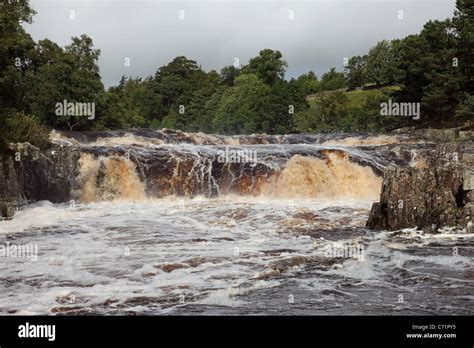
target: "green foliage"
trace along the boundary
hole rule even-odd
[[[221,69],[220,78],[220,82],[225,85],[232,86],[234,85],[235,78],[240,75],[240,69],[236,68],[235,66],[231,65],[232,66],[228,66]]]
[[[458,68],[454,64],[456,53],[456,37],[452,28],[451,20],[444,21],[431,21],[426,23],[420,34],[409,36],[400,42],[399,57],[399,68],[403,72],[398,80],[401,85],[401,89],[396,95],[398,102],[421,102],[422,122],[437,125],[451,121],[456,108],[463,96],[463,78]]]
[[[221,102],[222,98],[226,92],[230,88],[226,86],[222,86],[217,89],[215,93],[211,95],[209,99],[205,102],[200,115],[196,120],[195,125],[196,129],[203,132],[210,133],[214,132],[216,128],[214,125],[214,120],[216,112]]]
[[[361,107],[368,98],[373,98],[378,97],[381,95],[386,95],[387,98],[400,89],[396,86],[388,86],[376,89],[361,89],[349,91],[347,93],[348,98],[349,106],[354,108]]]
[[[199,88],[199,83],[205,75],[205,72],[200,69],[195,61],[187,59],[186,57],[180,56],[173,59],[173,61],[159,69],[155,76],[155,82],[157,83],[158,91],[161,96],[163,105],[166,107],[170,107],[174,104],[187,104],[190,100],[193,92]]]
[[[263,120],[262,113],[264,104],[263,101],[269,93],[270,88],[259,78],[254,74],[243,74],[235,79],[235,86],[230,88],[225,91],[217,107],[213,121],[216,131],[226,134],[246,134],[255,132],[260,128]]]
[[[30,22],[34,13],[27,0],[2,1],[0,11],[0,115],[2,123],[0,130],[4,146],[6,141],[28,141],[45,146],[46,130],[39,123],[52,128],[82,130],[121,129],[134,127],[175,128],[187,131],[221,132],[227,134],[260,132],[269,133],[351,131],[382,131],[391,129],[410,121],[380,116],[380,103],[390,98],[400,102],[421,102],[422,126],[448,126],[473,119],[473,81],[474,61],[472,43],[474,39],[474,12],[472,0],[458,0],[453,20],[427,22],[420,33],[400,40],[380,41],[365,55],[351,57],[343,73],[332,68],[318,79],[312,71],[289,81],[285,80],[286,63],[278,50],[264,49],[240,69],[233,66],[224,67],[219,74],[214,71],[206,72],[193,60],[180,56],[158,69],[154,76],[143,79],[123,76],[118,85],[104,90],[97,64],[101,50],[94,48],[92,39],[86,35],[72,38],[72,42],[64,48],[47,39],[36,42],[26,33],[22,25]],[[56,104],[65,101],[95,103],[95,120],[74,116],[56,116]],[[399,86],[399,88],[370,89],[381,85]],[[306,95],[317,95],[309,101],[309,108]]]
[[[178,117],[178,113],[177,112],[174,108],[170,108],[168,113],[163,119],[161,123],[161,128],[176,128],[177,121]]]
[[[41,148],[47,148],[49,144],[49,134],[46,128],[34,119],[23,112],[27,107],[24,96],[27,94],[26,77],[33,68],[33,52],[35,43],[25,31],[22,25],[26,23],[30,23],[35,12],[30,6],[28,0],[18,0],[16,1],[3,1],[0,5],[0,151],[6,151],[9,143],[20,142],[28,142]]]
[[[324,91],[332,91],[345,88],[346,86],[346,79],[344,75],[344,73],[338,72],[337,72],[335,68],[331,68],[330,71],[322,75],[321,82],[321,90]]]
[[[30,36],[25,31],[22,24],[27,23],[31,23],[32,17],[35,13],[27,0],[20,0],[16,1],[3,1],[0,5],[0,107],[7,108],[12,108],[20,110],[25,109],[25,104],[23,99],[26,92],[24,84],[24,76],[26,72],[30,67],[30,54],[34,47],[34,42]]]
[[[271,86],[275,84],[279,79],[283,79],[287,66],[286,61],[282,60],[282,55],[280,51],[268,49],[265,49],[260,51],[258,56],[250,59],[249,64],[242,69],[242,73],[247,74],[254,74],[262,80],[266,84]]]
[[[327,132],[338,129],[341,121],[347,113],[347,95],[339,91],[331,93],[327,93],[321,96],[313,107],[300,113],[295,114],[293,119],[294,123],[294,127],[296,131],[305,133],[310,132]]]
[[[361,105],[351,107],[347,119],[345,120],[343,129],[346,131],[373,132],[384,132],[400,126],[402,119],[392,116],[383,116],[380,114],[381,106],[380,108],[381,103],[386,102],[391,97],[390,93],[378,92],[380,93],[372,93],[367,95]]]
[[[306,95],[309,95],[314,94],[320,91],[321,89],[321,85],[317,77],[313,71],[308,72],[310,73],[300,75],[296,80],[296,84],[301,91]]]
[[[100,49],[93,49],[93,40],[88,36],[83,34],[79,37],[72,37],[72,43],[66,47],[65,51],[73,57],[74,59],[75,66],[78,70],[87,72],[92,75],[96,78],[100,79],[99,70],[97,63],[98,59],[100,55]]]
[[[350,58],[346,67],[345,68],[345,74],[347,82],[347,87],[350,89],[354,89],[354,88],[363,86],[366,82],[366,74],[367,56],[355,56]]]
[[[126,129],[136,127],[143,127],[147,124],[145,119],[149,110],[146,105],[147,95],[147,85],[143,83],[139,77],[135,79],[122,77],[118,86],[110,88],[107,93],[102,94],[102,99],[99,105],[103,105],[104,112],[94,124],[95,129]]]
[[[380,116],[380,104],[387,101],[391,96],[394,88],[383,88],[385,89],[367,90],[360,90],[347,92],[341,91],[328,92],[322,93],[312,100],[310,108],[294,115],[293,120],[294,131],[298,132],[309,133],[341,131],[380,132],[386,131],[394,128],[399,125],[399,119],[392,117]]]
[[[0,141],[0,150],[5,151],[7,148],[9,143],[27,142],[42,149],[46,149],[50,146],[49,137],[49,131],[36,120],[33,118],[21,112],[15,112],[13,113],[2,113],[0,116],[0,133],[2,137]]]
[[[474,94],[474,50],[473,46],[474,42],[474,2],[471,0],[456,0],[456,7],[452,23],[456,33],[456,38],[457,42],[456,47],[456,56],[459,60],[459,68],[463,77],[464,75],[463,84],[463,90],[470,94]]]
[[[459,104],[456,110],[456,114],[455,115],[458,119],[472,122],[474,119],[474,96],[472,95],[466,94],[464,99],[463,102]]]
[[[371,82],[377,85],[388,84],[393,83],[395,80],[397,70],[396,69],[396,52],[393,48],[391,42],[384,40],[377,43],[374,47],[370,49],[366,58],[366,68],[365,75],[367,82]]]
[[[207,128],[203,120],[205,113],[205,103],[209,100],[219,87],[220,77],[215,71],[212,71],[207,74],[202,75],[202,79],[199,88],[193,92],[190,102],[185,107],[185,111],[178,119],[177,127],[184,130],[191,131],[200,131],[202,127]]]
[[[99,99],[104,90],[100,77],[97,62],[100,51],[93,48],[93,42],[88,36],[83,35],[79,38],[73,38],[72,43],[64,50],[49,40],[39,41],[35,48],[34,56],[39,65],[34,71],[27,75],[27,84],[29,92],[27,98],[30,111],[44,123],[56,128],[63,129],[88,130],[93,126],[94,120],[90,120],[86,117],[76,116],[56,116],[56,104],[65,101],[69,102],[96,103],[96,114],[98,113],[97,106],[101,104]]]
[[[206,105],[206,115],[212,114],[212,108],[216,109],[213,123],[216,130],[227,134],[244,133],[265,133],[272,134],[289,132],[292,128],[292,114],[307,108],[307,104],[305,100],[305,95],[299,88],[295,81],[287,82],[283,80],[278,80],[270,87],[254,74],[242,74],[236,79],[234,87],[227,88],[223,93]]]
[[[172,62],[158,69],[153,80],[149,81],[149,86],[145,89],[148,91],[150,100],[154,101],[151,105],[156,114],[148,116],[148,122],[156,121],[154,122],[162,121],[166,118],[165,123],[169,125],[172,119],[174,127],[181,129],[186,129],[194,121],[192,115],[198,112],[197,107],[204,99],[212,94],[219,83],[219,75],[215,72],[206,73],[199,67],[195,61],[187,59],[186,57],[181,56],[175,58]],[[184,107],[185,112],[175,114],[179,109]]]
[[[280,80],[270,89],[269,94],[265,100],[265,104],[263,112],[265,113],[264,121],[261,126],[261,132],[272,134],[282,134],[290,132],[292,129],[292,119],[294,114],[302,111],[308,109],[308,104],[306,100],[306,93],[302,90],[300,88],[295,80],[288,82]]]

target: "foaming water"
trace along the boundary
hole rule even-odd
[[[382,180],[374,173],[370,167],[363,167],[349,162],[348,160],[342,159],[336,154],[329,154],[325,160],[318,159],[299,156],[292,157],[287,163],[282,171],[272,178],[271,182],[265,190],[268,194],[286,198],[308,197],[315,198],[335,199],[348,198],[363,198],[376,200],[379,197]]]
[[[335,199],[348,198],[377,199],[380,193],[381,179],[370,167],[352,163],[338,153],[328,153],[324,159],[294,155],[280,168],[270,171],[264,176],[254,175],[243,178],[236,184],[234,175],[231,181],[217,183],[218,179],[214,178],[212,174],[212,163],[198,156],[191,166],[183,165],[181,161],[177,160],[171,178],[158,177],[159,180],[169,180],[170,184],[195,185],[191,180],[201,183],[217,186],[217,192],[230,193],[229,185],[235,184],[234,191],[239,194],[246,195],[286,198],[312,198]],[[89,202],[120,199],[127,200],[146,200],[145,183],[139,178],[135,163],[122,156],[96,157],[87,153],[83,153],[79,161],[79,174],[77,180],[78,189],[72,195],[82,202]],[[156,179],[152,177],[148,180]]]
[[[388,165],[419,166],[423,164],[422,147],[397,143],[399,138],[333,135],[223,136],[170,131],[135,130],[84,134],[51,133],[56,146],[68,146],[79,158],[71,202],[59,204],[40,202],[24,207],[10,221],[0,221],[0,246],[34,244],[39,252],[35,259],[0,256],[0,314],[276,314],[473,314],[474,267],[474,235],[452,230],[431,236],[414,230],[382,232],[368,230],[365,226],[372,203],[380,194],[382,170]],[[234,151],[254,154],[253,162],[220,160],[223,154]]]
[[[82,202],[90,202],[104,200],[126,199],[127,200],[140,200],[145,198],[145,193],[144,186],[137,174],[135,164],[128,159],[114,156],[96,158],[88,153],[83,153],[79,161],[79,165],[80,171],[78,179],[78,183],[79,189],[73,194]]]
[[[400,139],[396,136],[384,135],[380,135],[378,136],[371,136],[366,138],[354,137],[348,137],[341,139],[332,139],[327,141],[322,144],[326,145],[333,145],[356,146],[365,146],[380,145],[384,145],[400,143]]]
[[[190,197],[201,195],[212,197],[229,194],[294,198],[298,197],[317,198],[365,198],[376,199],[380,191],[381,175],[387,164],[419,166],[424,160],[413,139],[406,139],[401,136],[380,135],[376,136],[331,134],[309,135],[248,135],[230,136],[196,133],[188,133],[164,129],[160,131],[141,130],[80,133],[67,133],[51,132],[51,140],[58,146],[67,146],[81,153],[73,197],[83,202],[117,199],[130,199],[161,198],[172,195]]]
[[[0,223],[2,243],[17,244],[34,243],[38,245],[38,260],[4,258],[0,268],[0,313],[7,314],[296,314],[389,314],[398,313],[421,314],[438,313],[473,314],[474,306],[468,299],[474,288],[472,261],[474,235],[454,231],[431,237],[411,230],[390,233],[369,231],[364,227],[371,200],[328,200],[298,199],[291,202],[277,199],[229,195],[211,199],[202,196],[191,199],[172,197],[135,202],[115,201],[68,205],[40,204],[25,208],[20,214],[20,219]],[[361,246],[364,255],[335,254],[334,249]],[[33,217],[40,213],[51,223],[35,222]],[[404,294],[405,302],[401,304],[397,302],[399,294]],[[452,253],[453,247],[459,247],[458,256]],[[294,296],[294,303],[288,301],[289,293]]]

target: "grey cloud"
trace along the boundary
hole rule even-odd
[[[211,1],[191,0],[177,1],[149,0],[127,1],[87,0],[78,1],[42,0],[32,0],[31,4],[38,13],[32,25],[27,25],[27,30],[36,40],[48,38],[62,45],[68,44],[71,37],[86,33],[92,37],[96,47],[101,49],[100,65],[102,78],[106,86],[115,85],[122,75],[145,77],[155,73],[156,69],[181,54],[195,60],[206,70],[218,70],[232,63],[235,56],[244,64],[264,48],[278,49],[282,52],[289,65],[286,77],[290,78],[311,70],[320,75],[332,66],[341,69],[343,58],[364,53],[379,40],[398,38],[419,32],[425,22],[431,19],[444,19],[452,16],[456,0],[408,0],[379,1],[375,0],[303,1],[249,1]],[[130,58],[131,67],[124,67],[125,56]],[[75,11],[76,19],[70,20],[70,11]],[[184,20],[178,18],[180,10],[184,10]],[[295,19],[289,20],[289,11],[293,11]],[[400,20],[397,15],[403,10],[404,19]]]

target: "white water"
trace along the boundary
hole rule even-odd
[[[372,202],[378,198],[381,180],[374,171],[402,157],[402,152],[407,151],[396,137],[360,137],[338,138],[300,135],[231,137],[182,133],[191,143],[175,142],[176,135],[148,133],[117,135],[112,132],[107,136],[83,142],[54,133],[53,139],[58,145],[77,147],[83,150],[77,180],[79,184],[72,194],[79,201],[68,204],[36,203],[22,208],[12,220],[0,221],[0,246],[35,244],[39,254],[32,258],[0,257],[0,314],[346,314],[473,314],[474,266],[474,235],[461,231],[445,231],[434,236],[413,230],[390,232],[372,231],[364,228]],[[243,165],[212,172],[212,160],[223,143],[257,151],[261,173]],[[165,195],[175,191],[207,193],[216,186],[219,196],[215,198],[196,197],[192,199]],[[424,160],[415,149],[409,148],[407,165],[420,166]],[[340,253],[342,251],[362,250],[362,254]],[[119,153],[118,149],[130,154],[134,161]]]
[[[43,202],[27,207],[13,220],[0,222],[0,240],[14,244],[37,243],[38,260],[3,258],[0,268],[0,312],[16,314],[74,313],[118,314],[123,313],[159,314],[168,313],[336,313],[351,314],[355,311],[363,313],[433,313],[437,312],[472,313],[474,308],[468,296],[473,290],[472,248],[474,235],[450,233],[429,237],[409,230],[400,234],[367,231],[364,227],[371,201],[355,200],[326,201],[302,200],[291,201],[227,196],[213,199],[199,197],[192,200],[173,198],[135,202],[106,202],[72,205]],[[365,249],[363,261],[357,257],[341,259],[326,266],[322,260],[330,260],[327,251],[334,245],[341,246],[345,243],[360,243]],[[451,253],[452,245],[459,245],[459,255],[454,257]],[[405,294],[406,302],[401,304],[397,302],[398,294]],[[441,296],[446,290],[452,291],[449,299]],[[288,303],[289,295],[293,295],[295,303]]]

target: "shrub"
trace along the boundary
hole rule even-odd
[[[0,146],[3,150],[8,149],[8,143],[27,142],[42,149],[50,148],[49,131],[34,118],[21,112],[15,112],[13,113],[8,113],[1,116],[3,122],[1,122],[0,127],[1,141]]]

